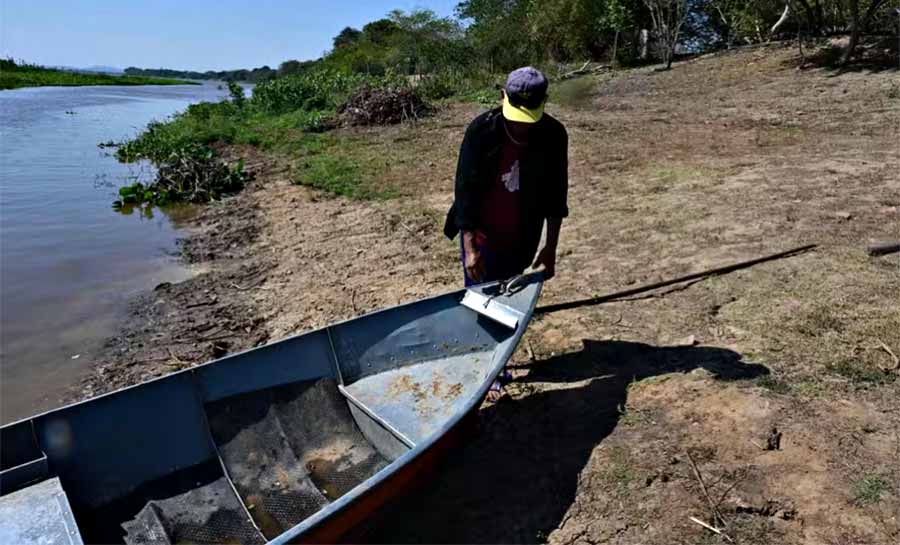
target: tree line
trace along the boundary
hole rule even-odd
[[[278,72],[266,65],[258,68],[217,71],[187,71],[161,68],[149,69],[134,67],[128,67],[123,71],[126,75],[159,77],[198,80],[238,81],[255,83],[275,78]]]
[[[421,74],[450,69],[477,69],[500,73],[521,65],[588,60],[627,64],[670,60],[673,55],[750,44],[800,35],[813,38],[839,34],[853,35],[842,62],[848,62],[861,33],[894,34],[900,21],[900,0],[463,0],[457,5],[455,16],[442,18],[425,9],[411,12],[393,11],[386,18],[367,24],[361,29],[345,28],[334,39],[332,50],[320,60],[324,64],[358,72],[383,72],[390,69],[409,74]]]
[[[333,40],[332,49],[317,60],[286,60],[276,70],[265,66],[250,70],[187,72],[162,69],[126,68],[126,74],[257,82],[324,69],[373,75],[396,74],[406,75],[500,73],[525,64],[542,65],[588,60],[627,65],[660,61],[670,65],[674,56],[800,36],[810,38],[849,33],[851,38],[840,59],[841,65],[851,62],[860,36],[867,34],[895,34],[900,24],[900,0],[461,0],[452,17],[440,17],[430,10],[395,11],[358,29],[346,26]]]

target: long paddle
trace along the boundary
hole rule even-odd
[[[543,314],[582,307],[592,306],[672,285],[694,280],[728,273],[733,271],[750,267],[757,264],[798,255],[817,248],[817,244],[810,244],[779,253],[758,258],[683,276],[606,295],[580,300],[542,306],[535,309],[535,314]]]

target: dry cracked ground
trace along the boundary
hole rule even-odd
[[[570,216],[564,224],[557,278],[546,284],[541,305],[585,298],[809,244],[818,245],[813,251],[710,279],[616,302],[536,316],[514,360],[508,400],[481,408],[479,435],[442,465],[434,480],[372,527],[372,542],[455,542],[584,544],[759,543],[898,543],[900,535],[900,256],[868,257],[864,248],[870,243],[900,239],[900,73],[895,69],[836,72],[821,68],[798,69],[792,48],[773,46],[704,57],[660,73],[647,69],[566,82],[560,94],[569,104],[548,107],[570,131]],[[461,283],[456,243],[442,239],[441,224],[450,199],[455,155],[465,125],[480,107],[456,104],[415,125],[338,131],[356,157],[377,167],[378,182],[403,194],[396,199],[364,202],[333,198],[291,183],[293,162],[244,149],[257,176],[252,189],[208,208],[183,248],[199,274],[182,284],[163,286],[136,303],[134,320],[108,349],[83,392],[95,393],[371,310],[454,289]],[[723,536],[702,527],[690,517],[721,529]]]

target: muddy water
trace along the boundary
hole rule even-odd
[[[190,274],[173,259],[178,231],[172,212],[117,214],[110,206],[118,187],[131,177],[148,178],[150,168],[122,165],[96,144],[133,135],[152,119],[161,119],[199,100],[217,100],[227,93],[213,84],[188,86],[33,88],[0,92],[0,420],[4,423],[56,406],[67,391],[92,364],[92,355],[121,319],[128,298],[163,281],[176,281]]]

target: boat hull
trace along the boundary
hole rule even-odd
[[[378,522],[390,509],[426,486],[436,478],[436,474],[442,462],[449,457],[450,453],[470,441],[477,432],[477,410],[466,415],[460,422],[417,457],[399,469],[387,479],[361,496],[352,504],[321,524],[288,543],[320,544],[325,543],[357,543],[366,541],[366,536]]]
[[[441,459],[468,437],[492,381],[503,368],[524,333],[541,288],[541,276],[533,274],[511,292],[494,283],[376,312],[1,427],[0,508],[7,508],[12,492],[55,478],[70,503],[84,542],[164,542],[319,543],[355,539],[377,513],[427,481]],[[35,528],[49,523],[34,515]]]

